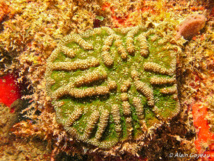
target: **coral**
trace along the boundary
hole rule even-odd
[[[47,62],[46,77],[47,84],[46,86],[48,95],[53,99],[52,103],[55,107],[58,122],[62,124],[67,132],[74,138],[83,142],[84,146],[91,147],[90,145],[107,150],[115,146],[124,145],[123,150],[131,148],[135,148],[126,141],[137,140],[143,140],[146,136],[151,134],[151,130],[170,120],[179,113],[180,109],[179,101],[177,95],[177,89],[175,76],[176,64],[176,55],[180,52],[179,46],[172,44],[173,28],[165,24],[161,24],[150,29],[140,26],[129,28],[115,29],[111,29],[107,27],[97,28],[81,34],[71,34],[62,39],[58,46],[52,53]],[[165,39],[161,46],[157,43]],[[155,35],[158,38],[152,40]],[[162,33],[168,30],[167,34]],[[140,145],[135,145],[136,148]]]
[[[194,14],[189,16],[178,26],[178,32],[176,36],[177,39],[179,39],[182,35],[185,39],[189,39],[196,35],[200,30],[204,28],[206,20],[206,19],[204,15]]]

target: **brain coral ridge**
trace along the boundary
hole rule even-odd
[[[52,53],[47,62],[46,78],[47,84],[47,92],[51,97],[57,116],[58,122],[62,124],[71,137],[79,141],[85,146],[92,148],[107,150],[115,146],[119,146],[129,142],[135,142],[140,139],[142,141],[149,134],[151,130],[170,120],[179,113],[180,109],[179,101],[177,96],[176,67],[176,57],[178,53],[179,46],[168,41],[174,36],[165,32],[168,30],[172,33],[169,28],[163,26],[147,28],[142,26],[137,26],[132,28],[114,29],[103,27],[94,29],[81,34],[71,34],[62,39],[58,46]]]

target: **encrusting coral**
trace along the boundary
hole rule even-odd
[[[156,27],[150,23],[150,28],[140,26],[118,29],[111,29],[107,27],[97,28],[93,30],[89,30],[81,34],[71,34],[62,39],[58,46],[48,59],[46,72],[47,90],[48,95],[53,99],[52,103],[55,108],[58,122],[62,124],[71,137],[88,144],[84,146],[94,149],[93,146],[96,148],[107,150],[114,146],[120,147],[120,144],[132,148],[128,141],[135,142],[135,140],[142,142],[147,136],[151,135],[151,129],[157,127],[170,120],[180,112],[180,106],[177,94],[176,78],[176,60],[177,54],[181,51],[179,46],[171,39],[174,33],[170,25],[162,24]],[[164,34],[166,27],[168,31]],[[155,35],[157,39],[153,39]]]

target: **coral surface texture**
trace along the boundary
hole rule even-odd
[[[155,129],[164,123],[166,123],[179,113],[180,109],[177,87],[176,76],[176,58],[181,48],[173,41],[173,29],[169,24],[159,25],[146,24],[148,25],[117,29],[113,29],[106,27],[96,28],[80,34],[71,34],[63,38],[56,49],[52,53],[47,62],[46,77],[48,95],[53,99],[52,103],[56,112],[58,122],[63,125],[65,129],[73,139],[75,139],[85,146],[107,150],[115,146],[123,145],[129,142],[142,142],[145,138],[151,134],[152,129]]]

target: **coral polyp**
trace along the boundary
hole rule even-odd
[[[180,107],[178,97],[176,78],[176,58],[179,51],[179,46],[172,42],[173,36],[173,28],[168,25],[164,24],[156,26],[150,24],[144,27],[140,26],[118,29],[113,29],[106,27],[97,28],[81,34],[71,34],[62,39],[47,61],[46,77],[47,85],[47,93],[53,99],[52,103],[56,112],[58,122],[62,124],[71,137],[84,144],[84,146],[97,148],[107,150],[114,146],[138,140],[141,141],[148,136],[153,129],[170,120],[179,113]]]

